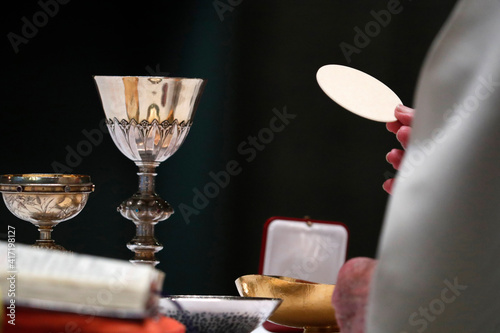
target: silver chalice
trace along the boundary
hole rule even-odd
[[[154,254],[161,250],[162,246],[154,236],[154,227],[157,223],[170,217],[174,210],[169,204],[155,193],[155,171],[159,164],[174,154],[184,141],[190,129],[206,80],[194,78],[182,78],[134,76],[94,76],[100,96],[110,134],[115,144],[121,152],[138,166],[139,186],[138,192],[121,204],[117,209],[124,217],[134,222],[136,226],[136,235],[126,246],[136,254],[130,262],[154,265],[159,263]]]
[[[89,176],[66,174],[10,174],[0,176],[0,189],[5,203],[10,212],[21,220],[30,222],[37,226],[40,233],[40,237],[33,246],[43,248],[66,251],[62,246],[56,244],[51,237],[52,230],[58,223],[69,220],[79,214],[86,204],[90,193],[94,191],[94,187]]]

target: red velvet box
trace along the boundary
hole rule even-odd
[[[271,217],[264,225],[259,274],[268,275],[286,276],[318,283],[329,284],[335,284],[340,269],[346,260],[349,235],[348,229],[343,223],[330,221],[322,221],[310,219],[302,219],[283,217]],[[301,332],[303,331],[266,322],[263,327],[270,332]]]

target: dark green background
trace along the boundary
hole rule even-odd
[[[329,99],[318,87],[315,77],[317,69],[327,63],[349,65],[373,75],[394,89],[406,105],[411,106],[418,72],[430,44],[454,5],[454,0],[406,0],[401,2],[402,10],[348,63],[339,46],[342,42],[353,44],[356,26],[362,29],[374,19],[369,12],[386,9],[389,1],[292,0],[270,1],[231,1],[237,5],[219,15],[212,1],[147,1],[133,2],[111,1],[71,1],[64,5],[15,53],[8,36],[10,32],[21,36],[24,16],[30,21],[42,8],[37,1],[10,2],[3,5],[2,80],[0,143],[0,173],[54,172],[53,163],[66,164],[67,148],[76,149],[86,138],[82,131],[97,131],[104,116],[92,75],[163,75],[207,78],[208,82],[188,138],[178,152],[160,166],[156,190],[178,210],[170,219],[157,225],[156,234],[165,247],[158,255],[160,269],[166,272],[165,292],[172,294],[235,294],[234,280],[239,276],[257,272],[263,224],[271,216],[303,217],[344,222],[350,229],[349,257],[375,255],[387,198],[380,185],[394,171],[385,160],[385,154],[399,143],[383,124],[372,122],[346,112]],[[70,172],[90,174],[97,188],[83,212],[75,218],[56,227],[53,236],[61,244],[72,251],[128,260],[133,254],[124,246],[134,235],[134,225],[116,212],[116,206],[137,189],[136,166],[120,153],[107,134]],[[182,203],[192,206],[195,188],[201,191],[211,180],[209,173],[222,171],[230,160],[237,160],[242,168],[206,207],[185,220],[177,207]],[[248,163],[237,147],[268,126],[274,110],[286,108],[295,118]],[[0,203],[0,233],[6,233],[7,225],[16,226],[18,243],[33,243],[37,236],[36,228],[16,218]]]

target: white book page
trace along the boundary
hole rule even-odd
[[[15,298],[19,304],[28,305],[45,308],[57,308],[57,304],[64,304],[64,310],[68,306],[75,312],[92,312],[103,311],[105,315],[111,310],[116,310],[122,313],[140,314],[145,312],[152,294],[151,288],[160,288],[164,274],[150,266],[142,265],[134,265],[127,261],[49,250],[45,250],[15,243],[15,251],[5,242],[0,242],[0,267],[5,268],[0,271],[0,286],[3,292],[4,303],[7,296],[9,277],[15,277]]]

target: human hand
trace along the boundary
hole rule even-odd
[[[411,132],[411,124],[413,120],[415,110],[411,108],[407,107],[403,105],[398,105],[395,110],[395,116],[397,121],[389,123],[388,122],[386,126],[389,131],[396,134],[396,137],[401,144],[404,149],[392,149],[386,156],[387,161],[394,167],[394,169],[398,170],[404,155],[409,139]],[[383,184],[383,188],[387,193],[391,194],[394,181],[394,179],[392,178],[386,180]]]

